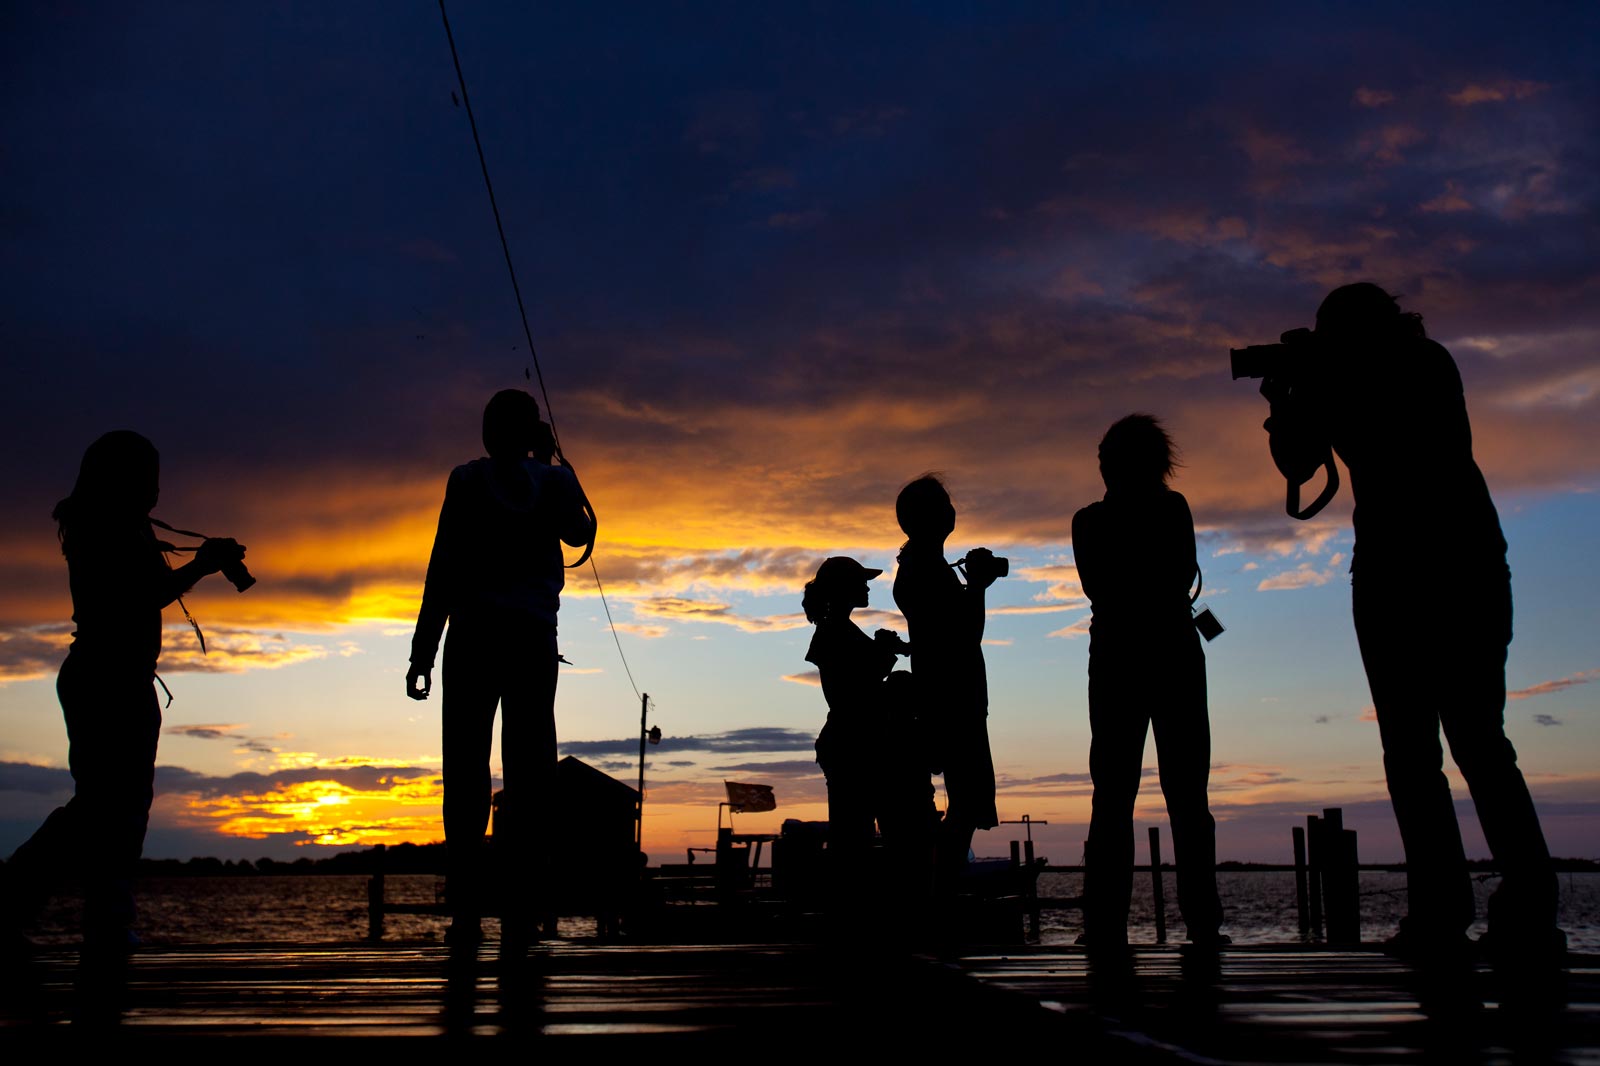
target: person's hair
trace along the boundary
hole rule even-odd
[[[58,502],[50,515],[58,523],[58,536],[64,546],[72,528],[82,523],[144,517],[153,505],[159,477],[159,453],[148,439],[131,430],[117,430],[102,435],[86,449],[72,493]]]
[[[1148,414],[1134,413],[1121,418],[1109,428],[1100,443],[1098,455],[1102,474],[1107,484],[1164,484],[1170,480],[1179,464],[1176,445],[1158,418]]]
[[[927,473],[905,485],[897,496],[895,508],[898,523],[907,536],[916,536],[927,529],[936,522],[942,523],[946,512],[953,513],[953,504],[946,487],[937,473]]]
[[[1335,288],[1322,302],[1316,314],[1317,332],[1388,339],[1393,338],[1426,338],[1426,333],[1420,313],[1402,311],[1397,297],[1372,282],[1359,282]]]
[[[830,590],[824,585],[814,579],[805,583],[802,601],[802,608],[808,623],[817,624],[829,618],[836,603],[836,597],[829,595]]]
[[[496,393],[488,402],[483,413],[482,436],[484,446],[490,457],[513,456],[526,456],[534,444],[533,430],[540,420],[537,401],[526,391],[518,389],[507,389]]]

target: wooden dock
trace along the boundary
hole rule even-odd
[[[1080,1061],[1254,1063],[1435,1061],[1600,1064],[1600,956],[1575,956],[1558,986],[1503,985],[1481,965],[1448,979],[1427,979],[1376,951],[1333,951],[1298,946],[1230,948],[1211,957],[1166,947],[1137,948],[1126,965],[1101,966],[1076,949],[1021,948],[938,957],[813,945],[688,945],[643,947],[554,940],[514,960],[499,957],[495,943],[456,955],[438,944],[253,945],[146,948],[116,972],[80,974],[75,951],[46,952],[8,978],[0,1008],[0,1046],[62,1041],[84,1028],[113,1027],[119,1041],[200,1044],[243,1036],[272,1041],[330,1043],[352,1051],[351,1037],[420,1052],[440,1037],[523,1040],[597,1051],[722,1047],[788,1060],[851,1048],[949,1053],[955,1047],[1071,1054]]]

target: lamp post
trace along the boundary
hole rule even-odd
[[[645,761],[647,744],[655,745],[660,743],[662,736],[659,726],[647,728],[647,717],[649,705],[649,697],[647,693],[641,696],[641,711],[638,792],[638,802],[636,812],[636,847],[642,858],[642,822],[645,791]]]

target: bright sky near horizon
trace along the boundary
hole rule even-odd
[[[1220,857],[1283,861],[1294,820],[1342,804],[1369,861],[1400,857],[1349,612],[1349,491],[1313,523],[1287,519],[1253,383],[1229,380],[1226,351],[1305,324],[1332,286],[1369,279],[1399,293],[1462,368],[1476,446],[1509,539],[1517,614],[1506,719],[1556,854],[1600,857],[1600,582],[1593,560],[1600,494],[1600,10],[1590,5],[1262,5],[1234,18],[1121,5],[558,7],[460,3],[451,16],[564,443],[601,517],[597,562],[633,675],[668,739],[650,752],[645,845],[657,862],[711,842],[724,779],[773,784],[779,810],[738,820],[752,830],[824,815],[824,787],[810,747],[827,711],[808,667],[799,589],[825,555],[848,554],[882,569],[863,626],[892,625],[896,490],[927,469],[945,473],[960,514],[951,555],[982,543],[1012,558],[1012,576],[994,587],[986,650],[1002,817],[1044,819],[1042,854],[1077,862],[1088,818],[1087,620],[1068,535],[1072,511],[1101,495],[1094,445],[1112,420],[1137,409],[1163,416],[1181,446],[1209,602],[1229,631],[1207,648]],[[162,518],[246,543],[258,585],[243,596],[213,578],[189,599],[213,646],[204,658],[174,610],[160,670],[171,688],[147,855],[294,858],[384,841],[439,839],[439,701],[407,701],[401,678],[447,472],[480,453],[479,412],[494,389],[521,386],[528,359],[435,3],[380,5],[9,5],[0,17],[7,157],[0,253],[9,285],[0,331],[9,382],[0,545],[0,854],[8,854],[72,790],[53,678],[72,629],[64,568],[49,517],[91,439],[111,428],[139,429],[163,451]],[[633,783],[640,711],[587,570],[571,571],[561,615],[560,748]],[[1436,525],[1417,534],[1415,567],[1452,534],[1450,500],[1439,499]],[[1165,823],[1150,744],[1138,824]],[[1471,852],[1486,853],[1452,767]],[[1003,854],[1011,826],[980,837],[979,853]]]

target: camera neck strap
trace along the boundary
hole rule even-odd
[[[203,632],[184,602],[182,596],[178,595],[175,599],[195,634],[203,656],[208,654]],[[171,533],[204,541],[208,539],[203,534],[176,528],[150,515],[149,520],[151,525]],[[162,552],[179,553],[196,552],[199,546],[178,546],[166,541],[157,540],[157,546]],[[162,683],[163,689],[167,691],[169,707],[172,700],[170,690]]]

